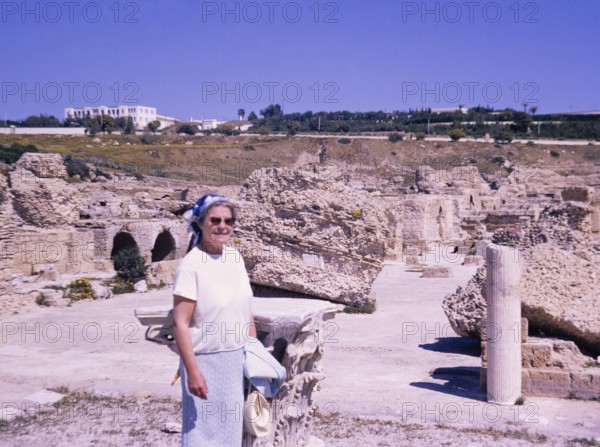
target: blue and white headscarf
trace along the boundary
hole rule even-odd
[[[220,203],[227,204],[231,204],[224,196],[215,194],[206,194],[197,201],[192,208],[185,212],[182,217],[188,224],[188,232],[194,233],[194,241],[192,247],[197,246],[202,237],[202,232],[199,227],[200,221],[205,215],[209,208],[213,205]]]

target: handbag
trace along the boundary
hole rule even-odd
[[[266,437],[270,434],[271,418],[270,405],[264,396],[255,390],[250,392],[244,404],[244,410],[243,414],[244,420],[243,426],[245,431],[256,437]]]
[[[256,437],[265,437],[269,435],[271,426],[271,412],[270,405],[265,396],[273,397],[284,383],[286,376],[286,370],[273,356],[258,339],[253,337],[245,341],[243,370],[244,376],[249,381],[248,386],[249,391],[254,388],[247,396],[244,406],[244,430]]]

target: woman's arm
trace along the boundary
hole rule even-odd
[[[257,336],[255,321],[253,316],[251,313],[250,317],[249,336],[252,337],[256,338]]]
[[[197,364],[193,350],[191,336],[189,326],[195,310],[196,302],[174,294],[174,306],[173,310],[174,328],[174,334],[177,346],[179,350],[181,358],[188,375],[188,386],[190,393],[206,400],[208,391],[206,382]]]

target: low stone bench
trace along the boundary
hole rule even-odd
[[[269,400],[271,405],[272,426],[269,437],[257,438],[245,433],[242,445],[246,447],[263,447],[284,445],[288,447],[317,447],[325,445],[320,440],[312,435],[312,421],[317,408],[313,405],[311,394],[320,381],[325,377],[319,365],[327,335],[335,332],[335,324],[331,321],[343,306],[319,300],[288,298],[254,298],[253,300],[253,313],[256,325],[258,338],[285,368],[287,373],[287,380],[274,398]],[[162,326],[171,324],[169,313],[171,307],[157,306],[135,309],[135,315],[143,326],[148,326],[146,338],[153,341],[165,342],[165,331]]]

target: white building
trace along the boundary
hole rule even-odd
[[[216,129],[219,125],[223,123],[222,121],[219,121],[215,119],[207,119],[195,120],[191,117],[188,123],[195,125],[201,130],[209,130]]]
[[[132,117],[135,128],[141,129],[145,128],[149,123],[156,120],[157,118],[156,108],[138,105],[134,106],[126,105],[128,106],[121,106],[109,107],[105,106],[76,108],[65,108],[65,119],[70,118],[74,119],[78,118],[91,117],[102,115],[107,115],[115,118],[128,117]]]
[[[160,122],[162,124],[161,125],[160,129],[164,129],[177,123],[181,121],[176,118],[156,114],[156,120]]]

